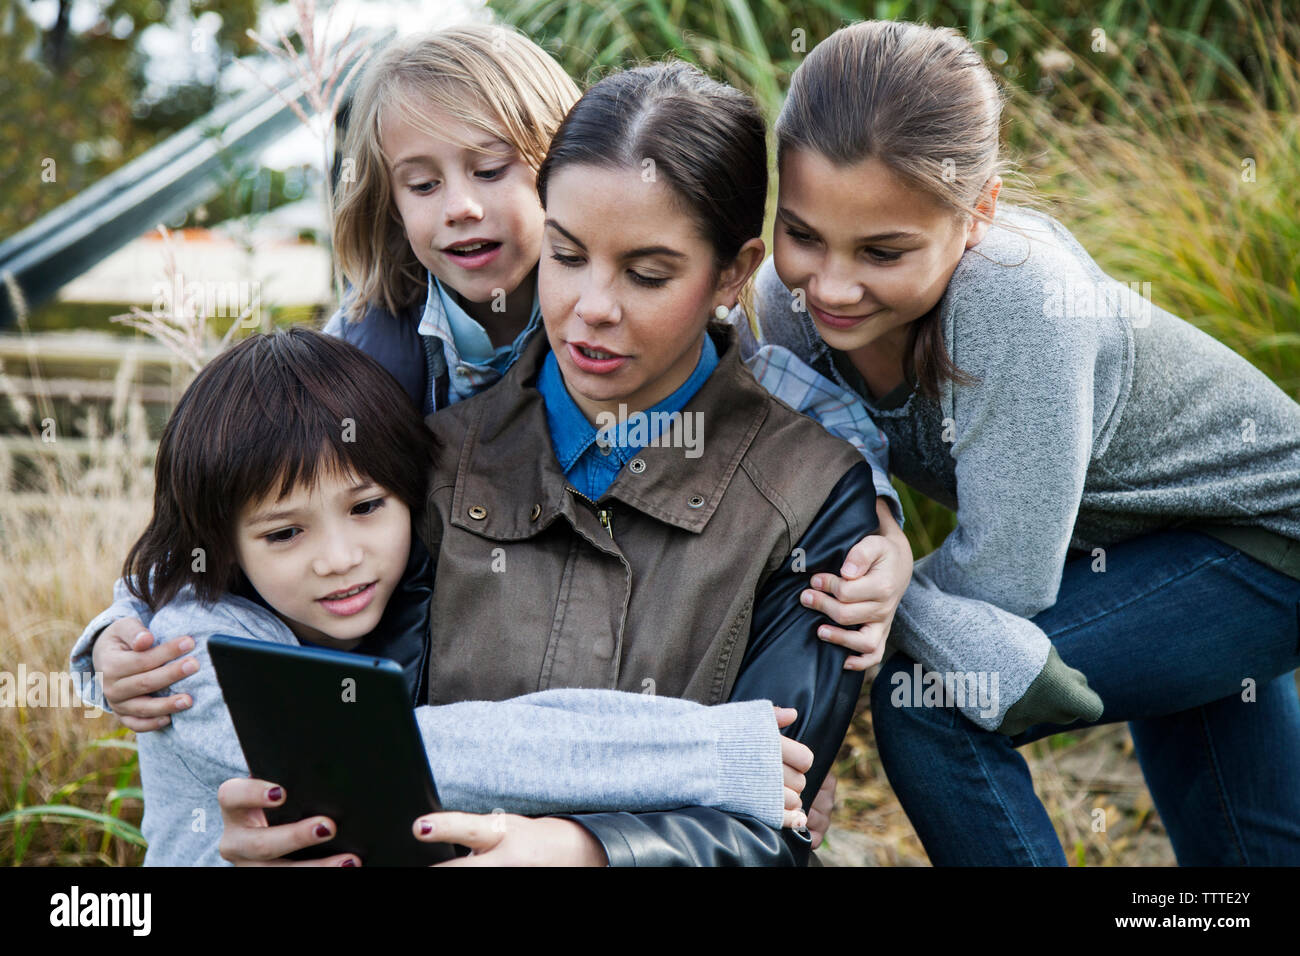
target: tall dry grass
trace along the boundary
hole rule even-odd
[[[53,399],[38,389],[34,396],[16,388],[17,369],[0,370],[0,391],[18,419],[28,427],[30,469],[15,490],[9,456],[5,456],[0,495],[0,667],[16,683],[18,673],[52,675],[42,702],[31,678],[0,711],[0,861],[18,865],[128,865],[142,861],[144,842],[138,827],[142,809],[134,736],[112,718],[64,695],[69,649],[86,623],[108,603],[123,557],[151,513],[151,478],[146,460],[149,445],[144,410],[133,385],[137,370],[128,359],[116,371],[113,397],[103,422],[99,405],[86,405],[71,428],[89,440],[89,455],[46,452],[59,448],[60,431],[49,432],[42,422],[55,420]],[[33,356],[23,378],[41,381],[37,356]]]
[[[1043,99],[1020,92],[1010,103],[1009,116],[1041,196],[1106,271],[1125,282],[1150,282],[1152,301],[1206,331],[1251,361],[1292,397],[1300,399],[1300,181],[1300,26],[1275,7],[1254,23],[1255,60],[1260,64],[1252,79],[1229,63],[1218,64],[1219,85],[1236,93],[1231,100],[1196,100],[1178,67],[1178,44],[1155,32],[1147,42],[1150,65],[1141,82],[1118,87],[1081,57],[1061,86],[1078,111],[1050,110]],[[1096,124],[1072,90],[1085,85],[1123,117],[1123,121]]]

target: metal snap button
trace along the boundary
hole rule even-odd
[[[688,500],[689,507],[694,508],[699,508],[703,506],[705,499],[699,495],[692,495]]]
[[[645,461],[640,458],[633,458],[628,465],[630,471],[636,474],[639,474],[645,471],[646,465]]]
[[[476,520],[482,520],[486,518],[487,514],[487,510],[481,506],[472,506],[468,512],[470,517]]]
[[[534,504],[530,513],[530,521],[536,521],[539,517],[541,513],[541,508],[540,504]]]

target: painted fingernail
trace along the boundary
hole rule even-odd
[[[348,858],[341,863],[340,866],[345,867],[355,867],[359,865],[353,858]]]
[[[434,829],[434,827],[432,823],[426,821],[421,823],[420,830],[421,835],[428,835],[432,833]]]
[[[274,786],[267,791],[266,798],[270,801],[277,802],[282,798],[283,794],[282,788],[278,786]]]
[[[315,835],[319,838],[325,838],[330,836],[331,831],[325,824],[319,823],[314,830]]]

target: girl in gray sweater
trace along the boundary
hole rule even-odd
[[[934,863],[1065,864],[1061,845],[1016,748],[1062,728],[1009,714],[983,719],[974,703],[1009,690],[1022,700],[1054,699],[1077,727],[1127,720],[1153,798],[1181,864],[1300,864],[1300,710],[1293,673],[1300,661],[1300,406],[1236,353],[1105,275],[1065,229],[1047,216],[997,206],[1000,99],[994,80],[968,42],[952,31],[899,22],[863,22],[840,29],[800,65],[777,123],[780,183],[773,258],[759,272],[757,303],[762,335],[858,393],[890,441],[892,473],[957,513],[957,527],[935,552],[919,560],[895,619],[891,643],[898,651],[874,678],[873,725],[887,774]]]

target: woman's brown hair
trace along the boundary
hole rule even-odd
[[[687,62],[672,60],[621,70],[595,83],[572,109],[554,138],[536,179],[539,197],[545,207],[549,179],[560,169],[574,165],[641,170],[648,160],[662,177],[713,249],[715,274],[733,261],[746,241],[761,236],[768,181],[765,120],[751,96],[716,80]]]
[[[281,501],[300,484],[313,488],[322,472],[367,478],[400,498],[417,521],[424,508],[429,472],[434,462],[435,439],[403,388],[379,363],[351,344],[300,326],[252,336],[214,358],[186,389],[164,428],[155,463],[154,511],[151,521],[126,558],[123,573],[129,591],[156,611],[189,585],[202,603],[211,604],[243,581],[237,561],[236,528],[243,507],[274,492]]]

